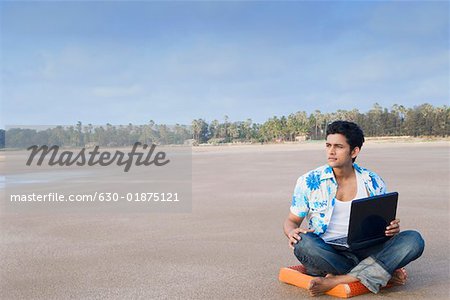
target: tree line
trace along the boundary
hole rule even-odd
[[[275,116],[262,123],[253,123],[251,119],[243,121],[230,122],[226,115],[223,121],[214,120],[209,123],[201,118],[193,120],[190,126],[177,124],[173,126],[158,124],[152,121],[144,125],[135,125],[131,124],[116,126],[109,124],[103,126],[83,125],[80,121],[74,126],[59,126],[43,130],[12,128],[5,131],[0,129],[0,148],[5,147],[5,134],[7,138],[7,148],[20,148],[27,147],[31,144],[40,145],[50,145],[83,147],[95,145],[104,146],[127,146],[138,142],[150,144],[184,144],[189,141],[194,144],[209,143],[213,144],[228,143],[266,143],[305,140],[317,140],[325,138],[327,124],[335,120],[345,120],[352,121],[360,125],[367,137],[387,136],[431,136],[448,137],[450,132],[450,109],[447,105],[436,107],[427,103],[409,108],[395,104],[389,110],[376,103],[367,113],[361,113],[358,109],[348,110],[340,110],[330,113],[321,113],[318,109],[308,115],[304,110],[285,116]]]
[[[24,148],[33,145],[54,145],[68,147],[92,147],[97,145],[101,146],[112,147],[128,146],[138,142],[149,144],[182,144],[187,140],[191,139],[192,135],[189,126],[177,124],[175,126],[159,125],[152,121],[144,125],[134,125],[132,124],[115,126],[108,123],[104,126],[95,126],[91,124],[83,125],[80,121],[74,126],[58,126],[43,130],[20,128],[11,128],[6,131],[6,146],[9,148]],[[5,147],[5,133],[3,129],[3,147]]]
[[[427,103],[409,108],[396,104],[390,109],[384,108],[376,102],[368,112],[362,114],[358,109],[348,110],[338,110],[332,113],[321,113],[318,109],[308,115],[304,110],[285,116],[274,116],[261,124],[253,123],[250,118],[245,121],[229,122],[227,116],[221,124],[217,119],[209,123],[202,119],[193,120],[191,128],[194,140],[199,143],[259,142],[263,143],[301,140],[305,139],[316,140],[324,139],[327,125],[336,120],[345,120],[357,123],[368,137],[387,136],[434,136],[447,137],[450,132],[450,110],[449,106],[436,107]]]

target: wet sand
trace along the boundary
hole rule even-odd
[[[306,144],[223,147],[198,147],[194,149],[192,184],[193,192],[192,213],[165,213],[31,214],[2,212],[0,217],[1,259],[0,299],[305,299],[310,298],[307,291],[278,282],[279,267],[297,264],[282,231],[282,224],[288,213],[291,196],[297,177],[309,170],[325,163],[323,144]],[[421,232],[426,242],[425,252],[421,258],[408,266],[409,280],[405,286],[392,288],[377,295],[362,295],[357,299],[448,299],[450,286],[449,281],[449,168],[449,142],[409,143],[383,143],[367,142],[356,162],[382,175],[390,191],[398,191],[400,195],[398,212],[402,229],[415,229]]]

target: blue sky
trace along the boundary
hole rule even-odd
[[[409,107],[426,102],[439,106],[449,103],[449,2],[307,2],[1,2],[1,104],[0,127],[16,124],[74,124],[78,121],[95,124],[144,124],[151,119],[159,123],[176,123],[189,124],[195,118],[223,120],[224,115],[228,115],[231,121],[250,119],[261,122],[275,115],[284,115],[301,110],[329,112],[339,109],[358,109],[366,112],[376,101],[386,108],[400,103]]]

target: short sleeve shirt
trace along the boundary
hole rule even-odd
[[[299,177],[295,187],[290,210],[295,215],[301,217],[307,217],[308,225],[309,229],[314,229],[314,234],[321,235],[326,231],[329,224],[336,200],[335,198],[338,186],[331,167],[328,165],[324,165]],[[375,173],[359,166],[355,163],[352,164],[354,168],[361,176],[369,196],[381,195],[386,193],[386,186],[383,180]]]

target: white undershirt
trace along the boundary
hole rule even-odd
[[[322,240],[326,241],[337,238],[347,236],[348,232],[350,214],[351,206],[352,201],[356,199],[366,198],[368,196],[363,179],[359,173],[355,171],[357,186],[357,193],[354,199],[347,201],[341,201],[336,198],[334,209],[331,218],[330,222],[326,231],[322,236]]]

